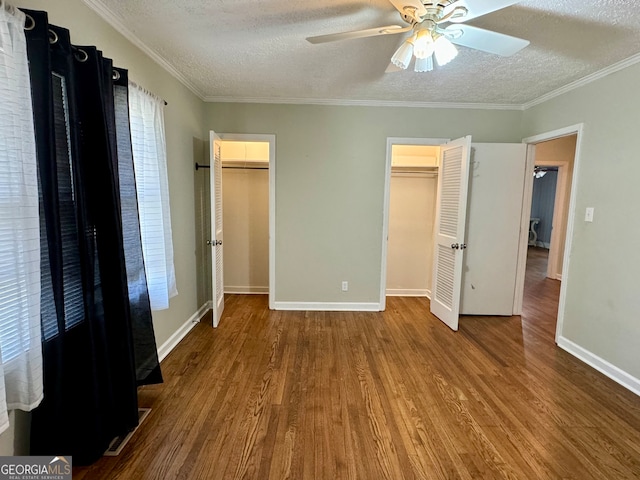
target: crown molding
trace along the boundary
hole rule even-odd
[[[332,99],[286,98],[260,97],[208,96],[206,96],[203,101],[211,103],[245,103],[268,104],[287,104],[310,105],[345,106],[386,107],[438,108],[449,109],[469,109],[492,110],[523,110],[522,105],[514,104],[496,104],[462,103],[428,102],[404,101],[364,100]]]
[[[205,100],[203,95],[189,79],[171,65],[169,62],[148,46],[122,23],[119,17],[112,12],[99,0],[82,0],[86,5],[134,45],[142,51],[186,87],[201,100]]]
[[[218,96],[204,96],[203,101],[213,103],[252,103],[285,104],[329,105],[338,106],[361,106],[394,107],[434,108],[457,109],[507,110],[523,111],[600,79],[636,64],[640,63],[640,52],[603,69],[588,75],[530,101],[523,104],[492,104],[470,103],[422,102],[400,101],[358,100],[334,99],[275,98]]]
[[[522,105],[522,109],[525,110],[581,87],[638,63],[640,63],[640,53],[632,56],[607,67],[603,69],[588,75],[557,89],[550,92]]]

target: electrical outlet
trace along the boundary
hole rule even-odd
[[[348,282],[349,281],[342,281],[342,286],[341,288],[343,292],[347,292],[349,287]]]

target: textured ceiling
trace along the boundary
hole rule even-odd
[[[307,101],[408,102],[466,103],[496,105],[522,105],[609,66],[640,53],[640,11],[637,0],[527,0],[468,22],[472,25],[530,40],[530,45],[512,57],[506,58],[462,47],[457,58],[449,64],[428,73],[400,72],[384,74],[391,55],[408,34],[392,35],[313,45],[306,42],[305,37],[393,24],[403,25],[397,12],[387,0],[156,0],[85,0],[88,4],[137,38],[181,75],[197,94],[207,100]]]

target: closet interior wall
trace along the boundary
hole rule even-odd
[[[437,192],[437,160],[440,147],[419,145],[394,145],[392,153],[392,168],[390,186],[389,221],[389,233],[387,259],[387,282],[386,289],[387,295],[404,296],[430,296],[433,253],[433,233]]]

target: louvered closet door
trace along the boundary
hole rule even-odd
[[[217,327],[223,312],[224,306],[223,256],[223,231],[222,196],[222,174],[220,138],[212,130],[210,133],[210,171],[211,193],[211,225],[212,271],[213,309],[213,326]]]
[[[450,142],[441,147],[438,181],[438,196],[436,213],[435,238],[431,308],[431,312],[454,330],[458,330],[458,324],[463,258],[465,246],[465,226],[471,137],[467,136]]]

